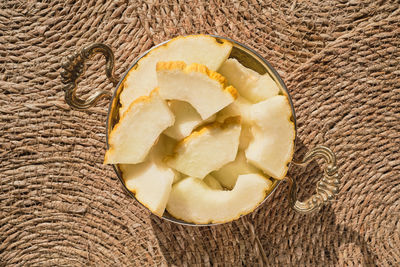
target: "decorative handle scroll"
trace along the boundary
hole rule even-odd
[[[63,60],[62,65],[63,70],[61,73],[62,82],[66,85],[64,89],[65,93],[65,101],[72,107],[79,110],[83,110],[93,106],[103,97],[111,94],[111,92],[104,90],[96,92],[86,100],[82,100],[76,96],[77,80],[85,71],[85,62],[96,54],[100,53],[104,55],[106,60],[106,74],[108,79],[115,85],[119,82],[114,73],[115,64],[114,55],[110,47],[106,45],[98,43],[96,43],[83,48],[80,52],[76,52],[68,56]]]
[[[324,174],[322,179],[317,183],[316,194],[312,196],[304,202],[297,200],[297,186],[296,181],[292,178],[288,178],[290,184],[290,188],[289,192],[290,196],[290,203],[293,209],[300,213],[304,213],[303,214],[311,212],[319,208],[330,200],[337,195],[339,191],[340,175],[337,168],[336,163],[336,157],[334,153],[328,148],[324,146],[317,146],[308,152],[305,156],[302,161],[297,163],[293,162],[296,165],[305,166],[311,161],[316,158],[323,158],[326,164],[327,164],[324,169]]]

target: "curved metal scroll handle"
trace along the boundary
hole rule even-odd
[[[289,192],[290,196],[290,203],[293,209],[300,213],[304,213],[303,214],[311,212],[319,208],[330,200],[337,195],[339,191],[340,175],[337,168],[336,163],[336,157],[334,153],[328,148],[324,146],[317,146],[308,152],[305,156],[302,161],[297,163],[293,162],[296,165],[305,166],[311,161],[316,158],[323,158],[326,164],[323,177],[317,184],[316,193],[304,202],[297,200],[297,186],[296,181],[292,178],[288,178],[290,184],[290,188]]]
[[[76,52],[68,56],[63,60],[62,65],[63,71],[61,72],[62,82],[66,85],[64,89],[65,93],[65,101],[72,107],[79,110],[83,110],[93,106],[102,98],[108,95],[112,92],[104,90],[96,92],[86,100],[82,100],[76,96],[77,80],[85,71],[85,62],[96,54],[100,53],[104,55],[106,60],[106,74],[108,79],[115,85],[119,82],[114,73],[115,63],[113,51],[107,45],[96,43],[83,48],[80,52]]]

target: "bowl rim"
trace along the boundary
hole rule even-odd
[[[266,70],[272,77],[275,81],[279,83],[284,92],[287,97],[291,107],[292,113],[292,117],[295,128],[295,135],[292,159],[291,160],[288,165],[288,169],[290,168],[293,161],[293,157],[295,152],[297,137],[297,126],[295,110],[291,96],[283,80],[275,69],[266,59],[253,49],[235,40],[222,36],[211,34],[193,34],[196,35],[207,35],[220,40],[225,40],[231,42],[235,46],[239,47],[255,58],[259,60],[260,63],[266,65]],[[107,114],[106,129],[106,145],[109,150],[109,134],[116,122],[112,123],[111,119],[114,107],[118,107],[119,99],[119,95],[122,90],[123,84],[129,72],[136,66],[138,62],[150,52],[155,49],[166,44],[179,36],[165,41],[152,47],[139,55],[121,77],[115,88],[110,101]],[[262,206],[267,199],[269,199],[279,186],[283,180],[273,179],[273,188],[268,192],[263,201],[259,203],[253,211],[245,215],[241,215],[237,218],[227,222],[203,224],[197,224],[188,222],[175,218],[171,215],[166,216],[165,211],[161,218],[167,221],[178,224],[188,226],[211,226],[229,223],[254,212]],[[113,168],[126,193],[153,215],[159,217],[156,215],[139,201],[136,199],[135,194],[130,191],[126,186],[118,166],[117,164],[112,164]],[[182,35],[178,37],[194,36],[192,35]]]

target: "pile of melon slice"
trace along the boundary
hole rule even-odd
[[[136,199],[158,216],[162,216],[166,209],[174,217],[191,223],[202,224],[228,222],[252,211],[261,203],[271,189],[271,179],[284,179],[293,154],[295,133],[290,106],[287,98],[268,74],[262,75],[245,67],[237,59],[229,58],[233,45],[228,41],[222,41],[206,35],[193,35],[176,38],[164,45],[152,50],[130,71],[125,79],[120,97],[120,119],[109,135],[109,148],[105,156],[105,164],[119,164],[126,187],[135,194]]]

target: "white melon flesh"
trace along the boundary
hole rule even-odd
[[[251,129],[253,127],[247,124],[242,124],[242,128],[240,138],[239,144],[239,148],[240,150],[244,150],[247,149],[248,145],[249,145],[253,138],[253,135]]]
[[[248,145],[252,138],[251,127],[251,123],[252,125],[250,114],[250,109],[253,104],[244,98],[239,96],[234,102],[223,109],[217,114],[217,120],[222,121],[229,117],[236,116],[240,116],[242,121],[242,128],[240,138],[239,149],[243,150],[247,148]]]
[[[271,181],[258,174],[249,174],[245,175],[240,175],[233,190],[229,191],[213,190],[201,180],[196,178],[190,177],[180,181],[173,186],[167,206],[167,211],[173,216],[178,219],[198,224],[219,223],[228,222],[237,219],[241,216],[252,212],[264,199],[271,186]]]
[[[237,155],[235,160],[225,165],[218,170],[211,173],[211,175],[217,179],[225,188],[231,189],[235,186],[237,179],[239,175],[255,173],[261,174],[260,170],[248,163],[243,151],[239,151]]]
[[[105,156],[105,164],[112,164],[121,163],[130,164],[136,164],[144,161],[147,155],[159,136],[163,131],[174,123],[174,117],[172,113],[169,109],[167,104],[158,94],[156,89],[149,96],[140,98],[133,102],[127,111],[110,133],[109,140],[109,148]]]
[[[293,154],[295,134],[294,123],[290,120],[292,115],[290,105],[286,97],[279,95],[259,103],[252,106],[251,112],[251,116],[256,125],[252,127],[253,138],[246,150],[246,157],[252,164],[261,169],[267,174],[276,179],[283,179],[287,173],[288,165],[292,158]]]
[[[151,161],[158,166],[165,169],[169,168],[164,161],[165,156],[171,156],[176,145],[177,141],[163,134],[161,134],[157,142],[153,147],[149,153],[149,156],[147,157],[147,161]],[[173,181],[173,183],[175,183],[181,179],[181,177],[180,173],[174,170],[173,170],[175,174]]]
[[[226,81],[224,77],[217,73],[208,69],[205,65],[195,63],[188,65],[180,61],[172,61],[168,62],[157,62],[157,77],[160,95],[162,98],[170,100],[181,100],[189,103],[194,107],[201,117],[202,119],[206,119],[222,109],[234,101],[237,97],[237,93],[234,87],[230,86],[226,86]]]
[[[206,123],[211,122],[216,118],[215,114],[206,120],[203,120],[197,112],[189,103],[181,101],[173,100],[169,102],[169,106],[175,117],[175,121],[174,125],[168,128],[163,133],[168,136],[177,140],[180,140],[186,137],[197,127],[201,125]]]
[[[178,37],[170,41],[166,44],[158,47],[151,51],[137,63],[136,67],[129,72],[124,82],[124,88],[120,96],[121,107],[120,112],[121,117],[132,102],[139,97],[144,96],[149,94],[151,89],[157,86],[156,69],[156,63],[159,61],[182,61],[187,64],[196,63],[203,64],[211,70],[217,70],[228,57],[232,48],[232,43],[221,39],[222,43],[218,42],[215,38],[207,35],[192,35],[184,37]]]
[[[256,103],[267,99],[277,95],[279,94],[280,90],[277,84],[268,73],[265,74],[260,76],[256,84],[250,91],[252,93],[248,93],[248,98],[249,96],[250,100]]]
[[[229,162],[234,160],[236,156],[238,148],[241,129],[240,122],[240,118],[236,117],[227,119],[223,124],[217,123],[206,126],[199,130],[194,132],[179,143],[175,149],[175,156],[166,159],[168,165],[182,173],[192,177],[203,178],[212,171],[217,170]]]
[[[218,71],[220,73],[227,79],[228,83],[234,86],[237,90],[239,94],[254,103],[260,102],[278,94],[279,92],[279,88],[275,81],[270,77],[268,73],[262,75],[250,69],[245,67],[241,64],[236,59],[230,58],[225,61],[222,65]]]
[[[217,190],[223,190],[223,188],[218,180],[211,175],[207,175],[203,180],[207,186],[208,186],[212,189]]]
[[[235,101],[220,111],[217,115],[219,121],[224,121],[226,118],[234,116],[239,116],[242,118],[242,122],[247,124],[251,124],[250,111],[250,109],[252,105],[253,104],[244,98],[239,96]]]
[[[142,204],[155,214],[159,216],[162,216],[169,198],[173,181],[175,180],[176,173],[172,169],[159,165],[153,161],[147,161],[139,164],[120,164],[119,166],[122,172],[122,176],[128,189],[135,194],[136,199]]]
[[[152,149],[151,154],[154,158],[162,162],[166,155],[171,155],[174,153],[174,149],[177,143],[177,141],[164,134],[161,134],[157,142]]]

